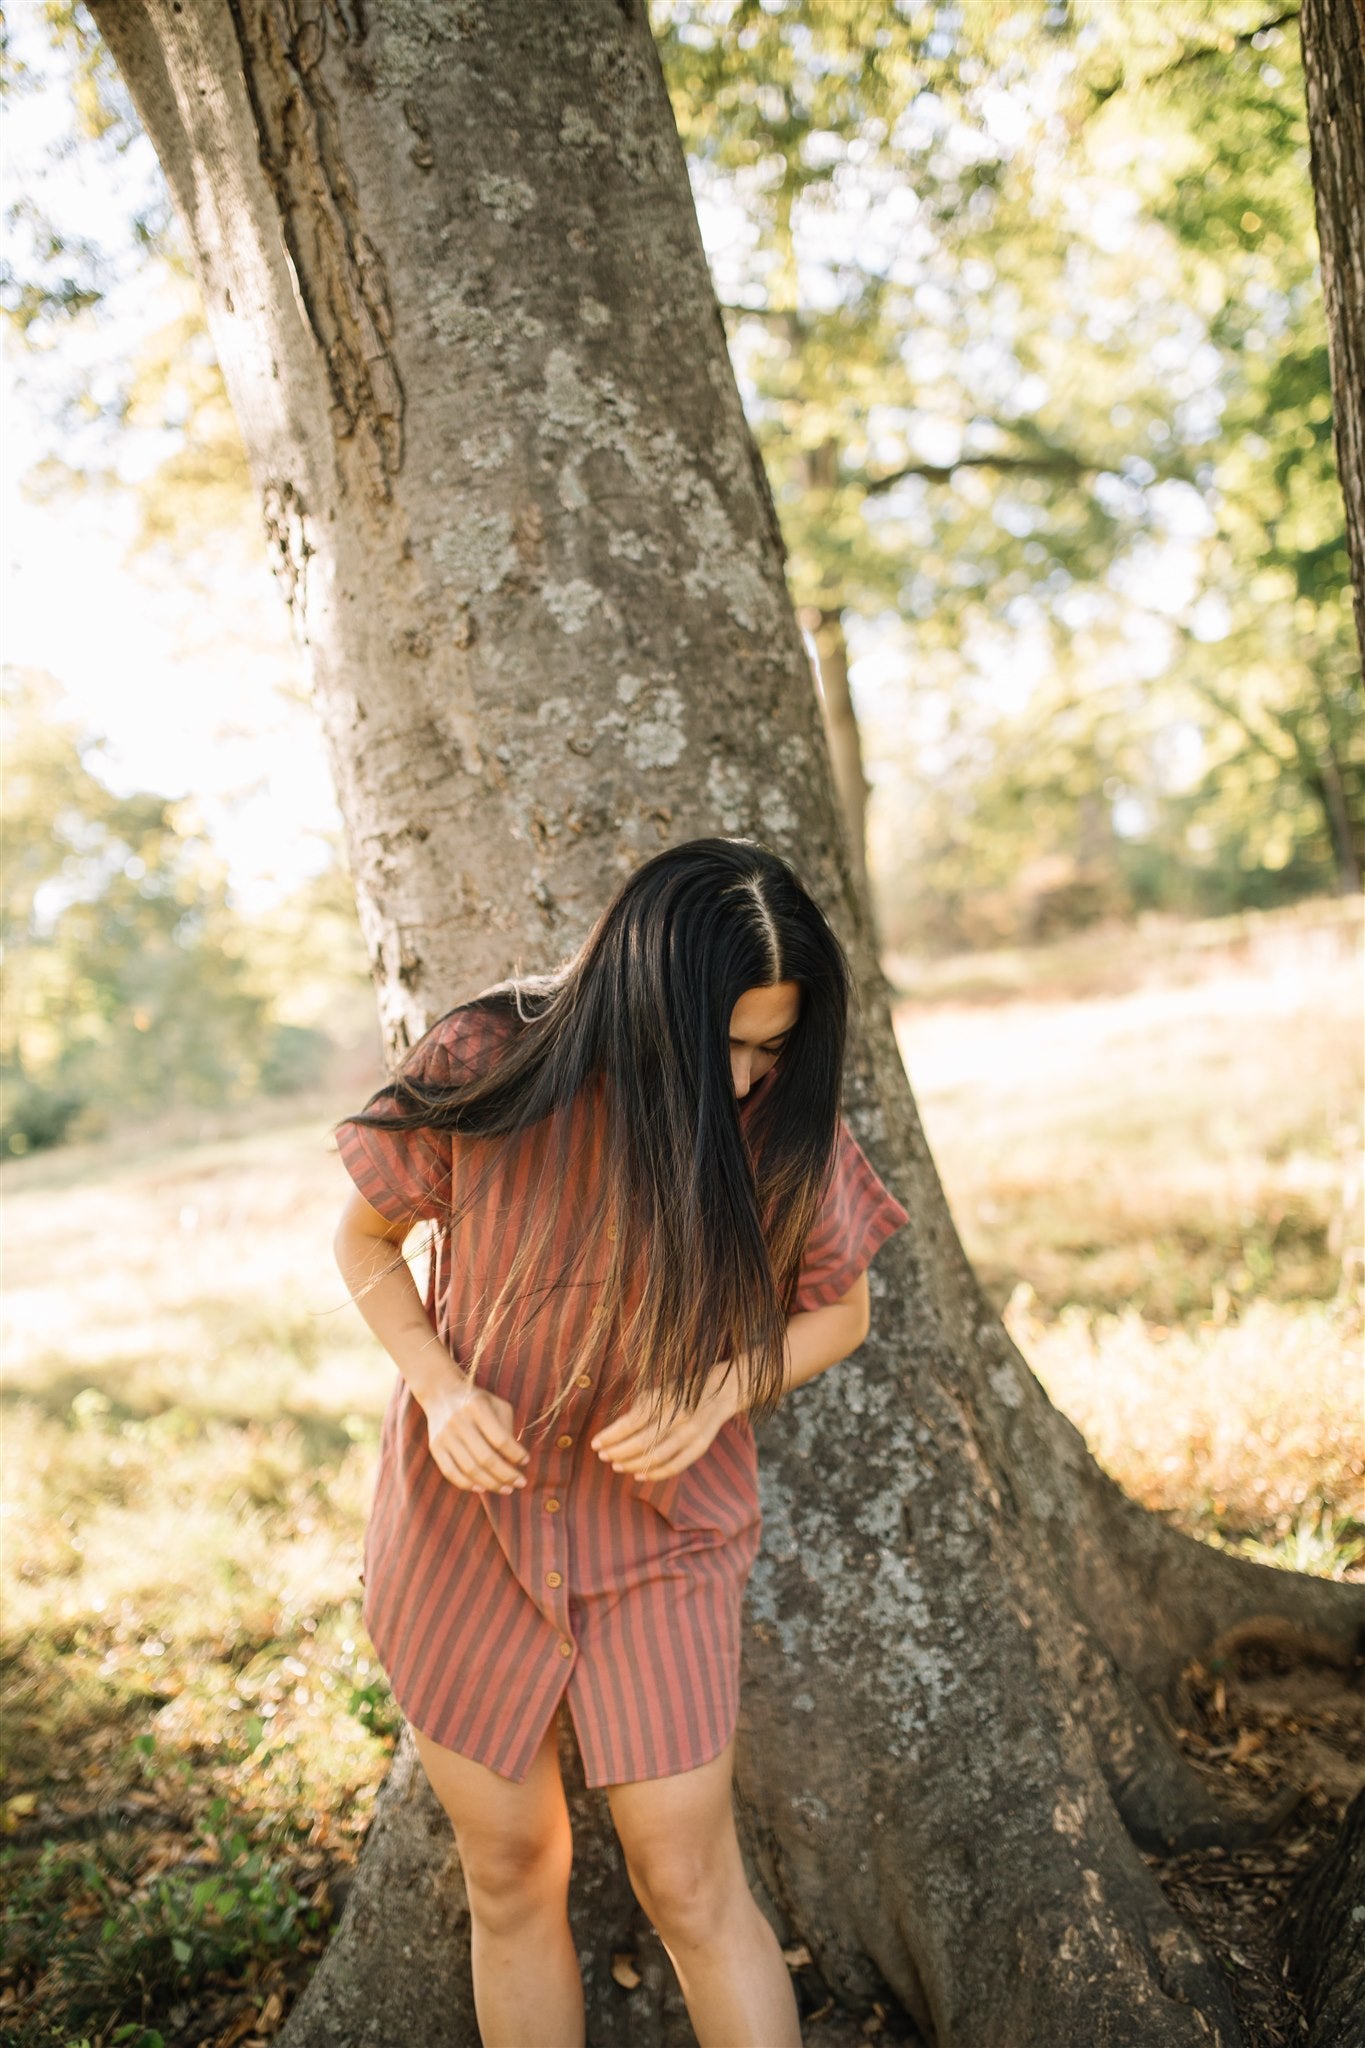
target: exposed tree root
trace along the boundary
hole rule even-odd
[[[1302,1993],[1309,2019],[1311,2048],[1365,2048],[1365,1788],[1349,1806],[1338,1834],[1324,1855],[1306,1871],[1287,1902],[1283,1930],[1292,1972]]]
[[[1227,1849],[1250,1846],[1275,1833],[1300,1800],[1299,1788],[1288,1787],[1259,1807],[1230,1806],[1222,1788],[1212,1787],[1178,1745],[1178,1728],[1161,1702],[1148,1702],[1107,1651],[1093,1642],[1085,1691],[1088,1718],[1097,1752],[1123,1823],[1139,1847],[1169,1856],[1217,1843]]]

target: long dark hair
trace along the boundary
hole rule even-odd
[[[741,1375],[744,1405],[758,1415],[776,1407],[785,1379],[785,1330],[802,1251],[826,1189],[837,1138],[848,1014],[855,987],[845,952],[818,905],[787,860],[749,839],[704,836],[650,856],[624,880],[576,952],[551,973],[509,979],[458,1007],[500,1011],[511,1026],[482,1070],[438,1085],[409,1071],[451,1012],[431,1026],[383,1091],[390,1104],[340,1121],[399,1129],[430,1128],[477,1139],[528,1132],[547,1146],[540,1185],[569,1187],[568,1109],[581,1088],[605,1076],[604,1172],[576,1232],[570,1267],[547,1282],[543,1265],[557,1219],[519,1240],[499,1297],[482,1316],[472,1356],[460,1362],[472,1376],[512,1300],[541,1303],[582,1268],[582,1245],[612,1245],[594,1336],[565,1360],[563,1388],[546,1415],[555,1414],[605,1327],[619,1336],[629,1399],[644,1398],[660,1418],[695,1407],[714,1365],[728,1357]],[[742,1125],[730,1062],[728,1024],[744,992],[789,981],[800,986],[800,1015]],[[476,1200],[457,1164],[451,1200]],[[632,1279],[641,1291],[632,1315],[623,1313]]]

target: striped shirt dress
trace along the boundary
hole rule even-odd
[[[456,1487],[429,1455],[425,1414],[399,1374],[383,1417],[377,1475],[364,1543],[363,1620],[399,1708],[416,1731],[521,1783],[566,1693],[589,1787],[686,1772],[719,1754],[733,1734],[738,1708],[742,1597],[761,1538],[756,1449],[749,1415],[734,1415],[690,1467],[659,1482],[612,1470],[589,1442],[623,1407],[614,1340],[603,1339],[548,1431],[527,1429],[561,1386],[557,1360],[590,1329],[594,1289],[566,1287],[526,1330],[490,1345],[478,1382],[512,1404],[515,1431],[529,1453],[524,1487],[505,1495]],[[433,1226],[425,1309],[442,1344],[462,1362],[533,1203],[553,1203],[565,1244],[588,1205],[582,1185],[547,1185],[525,1134],[474,1138],[428,1128],[393,1132],[343,1121],[335,1142],[358,1191],[388,1221],[425,1220]],[[839,1300],[908,1214],[875,1173],[841,1117],[833,1174],[801,1262],[794,1312]],[[474,1071],[516,1021],[475,999],[438,1021],[409,1056],[404,1071],[443,1085]],[[580,1091],[569,1111],[575,1172],[593,1174],[606,1121],[600,1080]],[[462,1175],[477,1164],[480,1198],[466,1207],[457,1198]],[[769,1079],[765,1074],[740,1104],[741,1122]],[[381,1113],[395,1101],[384,1088],[366,1106]]]

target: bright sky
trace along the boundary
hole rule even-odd
[[[310,711],[282,695],[280,683],[297,687],[298,666],[263,556],[254,579],[231,574],[220,593],[202,594],[149,583],[123,564],[130,518],[125,507],[98,496],[38,506],[24,497],[19,478],[44,451],[13,389],[13,363],[5,362],[6,446],[0,510],[2,640],[5,661],[47,669],[62,684],[69,715],[107,742],[99,773],[121,790],[148,788],[195,797],[198,810],[228,866],[234,895],[245,911],[263,906],[327,862],[328,852],[318,834],[340,829],[318,725]]]
[[[331,860],[327,839],[341,828],[319,730],[312,714],[280,692],[297,666],[281,621],[276,652],[241,633],[243,616],[224,603],[148,586],[122,566],[122,535],[105,505],[55,511],[23,502],[8,455],[0,513],[3,553],[1,645],[5,662],[44,668],[62,684],[67,714],[88,732],[109,742],[92,766],[120,792],[140,788],[191,797],[225,863],[234,900],[248,913],[265,907]],[[277,600],[262,563],[251,612],[267,628]]]
[[[245,911],[264,906],[325,864],[330,855],[322,837],[341,829],[319,726],[308,704],[296,701],[303,675],[264,556],[246,561],[228,544],[211,569],[215,587],[203,591],[124,560],[136,513],[124,495],[93,490],[41,502],[25,481],[45,458],[75,459],[75,441],[54,419],[52,400],[65,364],[113,362],[170,315],[148,288],[145,270],[116,285],[100,322],[65,328],[52,358],[35,362],[4,327],[0,368],[4,442],[0,479],[0,652],[7,663],[44,668],[62,685],[70,717],[107,742],[98,771],[121,790],[139,787],[192,796],[228,867],[233,895]],[[58,163],[46,160],[64,119],[63,95],[55,90],[9,100],[3,127],[3,205],[28,197],[111,250],[128,245],[128,218],[160,178],[149,145],[140,140],[112,171],[93,151],[73,150]],[[33,0],[11,10],[10,32],[16,53],[41,71],[50,64]],[[121,436],[117,458],[126,475],[159,451]]]

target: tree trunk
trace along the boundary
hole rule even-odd
[[[1334,402],[1334,437],[1339,477],[1346,505],[1347,542],[1353,581],[1358,642],[1365,660],[1365,249],[1360,226],[1365,217],[1365,11],[1360,0],[1303,0],[1301,30],[1313,180]]]
[[[1317,777],[1323,807],[1328,823],[1335,864],[1337,894],[1345,896],[1361,892],[1362,874],[1330,719],[1325,717],[1326,735],[1317,752]]]
[[[669,107],[642,0],[256,0],[92,0],[184,218],[330,749],[388,1044],[395,1053],[439,1010],[497,978],[561,959],[624,873],[655,847],[712,831],[757,836],[796,861],[848,944],[862,994],[845,1087],[850,1124],[914,1217],[873,1268],[873,1336],[762,1428],[764,1547],[750,1588],[736,1796],[765,1906],[848,2007],[897,2006],[942,2048],[1160,2048],[1241,2041],[1223,1976],[1162,1893],[1140,1849],[1257,1832],[1265,1816],[1227,1811],[1175,1746],[1170,1702],[1181,1670],[1238,1621],[1287,1616],[1345,1645],[1365,1617],[1365,1589],[1276,1571],[1201,1546],[1135,1506],[1097,1467],[985,1303],[956,1236],[901,1068],[865,909],[849,871],[808,663],[787,594],[777,520],[735,387]],[[451,2048],[476,2042],[459,1867],[405,1735],[338,1931],[286,2031],[291,2048],[368,2042]],[[577,1921],[595,2042],[669,2043],[690,2038],[666,1972],[627,1993],[609,1975],[633,1914],[601,1795],[578,1799]]]
[[[810,636],[815,648],[816,668],[833,777],[846,832],[855,886],[871,916],[873,912],[866,863],[866,811],[868,785],[864,768],[860,735],[849,686],[848,653],[841,609],[810,606],[799,615],[800,625]]]

